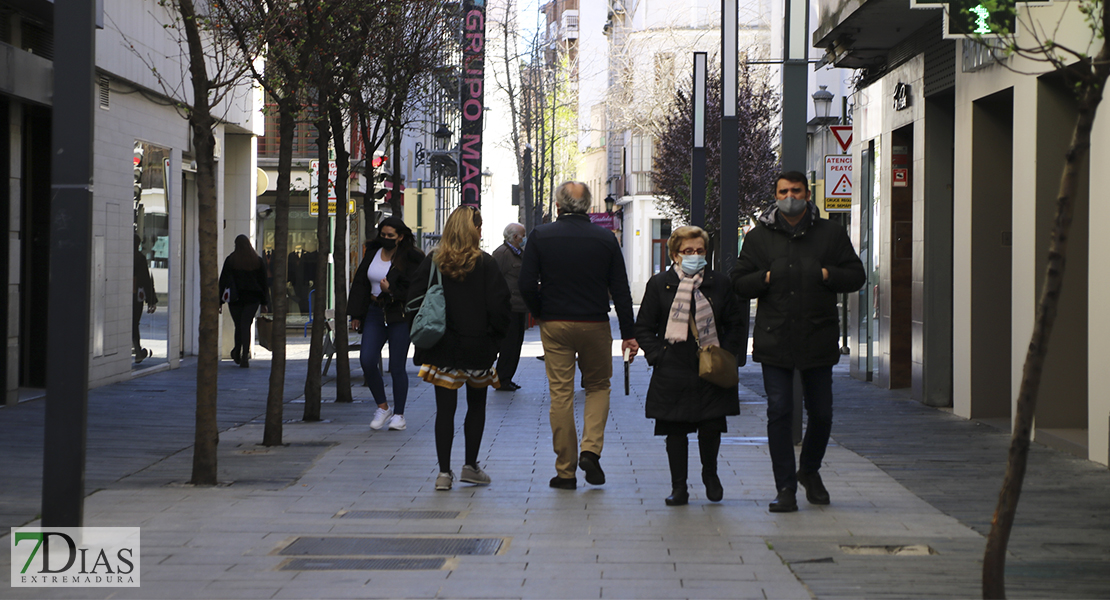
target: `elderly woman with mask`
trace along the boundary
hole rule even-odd
[[[739,414],[738,387],[722,388],[699,377],[699,346],[717,345],[737,356],[742,356],[746,345],[746,324],[742,322],[744,315],[727,277],[709,268],[706,261],[708,236],[702,228],[687,226],[675,229],[667,243],[673,267],[654,276],[648,281],[636,322],[636,339],[653,369],[646,400],[646,417],[656,419],[655,435],[665,436],[673,492],[664,501],[669,506],[686,505],[690,499],[687,485],[688,463],[688,434],[696,431],[707,500],[717,502],[723,498],[723,487],[717,473],[717,463],[721,434],[726,431],[726,417]]]

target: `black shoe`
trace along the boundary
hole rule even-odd
[[[720,502],[723,498],[723,487],[719,478],[716,474],[707,475],[703,473],[702,477],[706,490],[706,498],[712,502]]]
[[[830,497],[828,492],[824,486],[821,478],[818,472],[814,472],[810,473],[799,470],[796,475],[799,484],[805,488],[807,501],[812,504],[821,505],[826,505],[830,504]]]
[[[232,359],[236,364],[240,364],[240,351],[238,348],[234,348],[231,352],[230,355]]]
[[[577,486],[576,478],[562,478],[557,476],[550,479],[549,486],[552,488],[568,490],[576,490]]]
[[[134,362],[136,364],[140,363],[147,358],[152,354],[150,350],[144,348],[140,348],[136,355]]]
[[[796,493],[794,489],[785,488],[780,490],[775,500],[769,503],[769,511],[776,513],[794,512],[798,510],[798,506],[796,500]]]
[[[510,381],[505,381],[500,383],[500,388],[497,388],[497,391],[501,391],[512,392],[520,389],[520,386]]]
[[[539,360],[543,361],[545,360],[545,356],[544,355],[540,355],[540,356],[535,357]]]
[[[688,490],[684,487],[680,488],[676,488],[672,490],[672,494],[665,499],[665,504],[668,506],[680,506],[688,504],[689,498]]]
[[[599,456],[595,453],[587,451],[583,451],[580,455],[579,460],[579,466],[585,473],[585,478],[586,482],[592,485],[601,485],[605,484],[605,475],[599,463]]]
[[[239,367],[242,368],[249,368],[249,359],[245,356],[240,359],[239,363]]]

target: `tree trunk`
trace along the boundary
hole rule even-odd
[[[333,140],[335,145],[337,169],[336,187],[337,201],[334,261],[335,329],[334,336],[336,372],[337,402],[352,403],[350,364],[348,352],[347,299],[347,286],[348,280],[347,269],[349,252],[347,242],[348,235],[347,220],[347,204],[349,176],[349,153],[344,142],[345,130],[340,109],[334,106],[329,112]]]
[[[296,123],[296,109],[292,101],[279,103],[279,155],[276,197],[275,201],[274,250],[271,266],[273,275],[273,283],[271,293],[271,308],[273,315],[273,324],[271,342],[272,357],[263,440],[264,447],[282,445],[283,434],[284,383],[286,370],[286,331],[288,308],[287,282],[288,278],[288,256],[289,208],[292,160],[292,145]]]
[[[1082,80],[1077,120],[1061,177],[1054,225],[1049,249],[1044,281],[1039,300],[1034,327],[1027,353],[1018,395],[1007,467],[984,553],[982,592],[984,598],[1005,598],[1005,555],[1025,475],[1032,428],[1045,357],[1057,312],[1065,269],[1068,238],[1072,219],[1080,165],[1090,148],[1090,134],[1107,76],[1108,48],[1104,45],[1095,60],[1094,74]],[[1110,15],[1104,2],[1104,19]]]
[[[196,401],[195,435],[191,483],[198,485],[215,485],[217,481],[217,449],[219,434],[217,424],[218,331],[219,319],[217,206],[214,156],[215,140],[213,132],[215,125],[208,103],[210,84],[207,73],[204,49],[196,23],[196,15],[192,0],[179,0],[178,4],[187,39],[194,104],[188,112],[197,166],[199,271],[200,285],[200,314]]]
[[[310,295],[312,299],[312,333],[304,392],[305,398],[304,421],[319,421],[321,417],[321,380],[325,305],[327,296],[327,263],[329,235],[328,190],[330,173],[328,147],[330,132],[326,110],[326,100],[321,93],[318,106],[319,114],[315,124],[318,131],[317,141],[319,165],[317,181],[317,201],[318,205],[316,270]]]
[[[393,115],[392,138],[392,156],[390,162],[392,166],[391,189],[389,193],[389,203],[391,207],[392,215],[403,220],[404,216],[402,204],[403,198],[401,188],[402,175],[401,166],[401,140],[403,133],[403,105],[398,101]]]

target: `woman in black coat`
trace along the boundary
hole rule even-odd
[[[688,444],[687,433],[697,431],[706,497],[715,503],[723,498],[723,489],[717,473],[717,457],[722,433],[726,431],[726,416],[739,415],[738,387],[722,388],[699,378],[698,345],[717,345],[738,357],[744,356],[746,349],[746,328],[739,305],[728,278],[708,268],[704,260],[709,236],[699,227],[679,227],[668,240],[668,250],[674,264],[672,268],[654,276],[648,281],[636,322],[636,339],[653,369],[646,400],[646,417],[656,419],[655,434],[665,436],[672,481],[672,494],[664,501],[670,506],[687,505]],[[697,340],[691,330],[691,320],[698,325]]]
[[[225,260],[219,279],[219,287],[221,291],[221,311],[223,303],[228,303],[235,330],[234,338],[235,342],[231,357],[242,368],[249,368],[249,361],[251,344],[250,327],[259,306],[268,306],[269,300],[267,268],[263,259],[256,253],[247,236],[241,234],[234,239],[235,249]]]
[[[482,219],[477,207],[464,205],[454,211],[445,224],[440,244],[414,274],[408,297],[414,301],[425,294],[430,279],[442,282],[446,307],[446,331],[438,342],[427,348],[415,348],[414,363],[420,366],[419,377],[434,385],[437,410],[435,429],[439,473],[435,482],[435,490],[450,490],[455,477],[451,467],[451,454],[458,389],[467,385],[467,413],[464,421],[465,459],[459,479],[464,482],[482,485],[490,483],[490,478],[478,465],[479,446],[484,432],[487,386],[500,387],[500,382],[493,366],[510,321],[510,292],[495,259],[479,249]]]
[[[367,245],[366,251],[353,279],[348,300],[348,314],[351,318],[351,327],[362,334],[359,359],[365,382],[378,406],[370,427],[376,430],[387,424],[390,430],[404,430],[407,426],[404,416],[408,387],[406,361],[409,344],[409,327],[404,314],[404,307],[412,275],[424,259],[424,253],[415,247],[412,232],[399,217],[387,217],[378,224],[378,236]],[[389,371],[391,375],[395,408],[390,409],[386,396],[383,378],[379,368],[383,346],[389,342]]]

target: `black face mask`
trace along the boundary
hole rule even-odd
[[[380,245],[384,249],[394,249],[397,244],[397,240],[395,239],[379,238]]]

